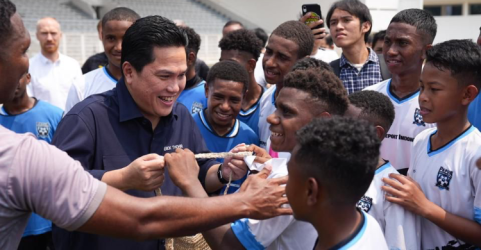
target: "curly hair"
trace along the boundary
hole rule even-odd
[[[321,118],[317,118],[297,132],[297,145],[292,158],[294,158],[300,171],[304,171],[310,177],[314,177],[323,186],[327,188],[330,195],[329,200],[337,204],[350,205],[354,205],[364,194],[368,189],[374,176],[374,173],[378,162],[380,142],[378,138],[374,127],[367,121],[344,117],[332,117],[331,119]]]
[[[0,43],[0,47],[5,48],[6,43],[9,41],[12,35],[12,31],[13,27],[10,19],[16,12],[16,7],[13,3],[8,0],[0,0],[0,38],[1,36]],[[3,49],[2,50],[3,53]]]
[[[361,109],[361,118],[366,118],[373,121],[378,124],[382,126],[386,132],[390,129],[395,117],[395,112],[394,107],[392,103],[388,97],[378,92],[374,91],[367,90],[365,91],[360,91],[353,93],[348,96],[351,104],[357,108]]]
[[[333,72],[333,70],[331,66],[327,63],[321,60],[311,57],[306,57],[296,62],[291,70],[291,71],[302,70],[310,69],[312,68],[320,70],[320,71],[325,70],[332,72]]]
[[[426,64],[431,64],[440,70],[450,70],[452,76],[457,79],[458,83],[462,86],[466,86],[472,83],[479,89],[481,88],[481,47],[469,40],[450,40],[435,45],[431,49],[426,51]]]
[[[328,113],[336,115],[343,115],[347,109],[349,101],[348,102],[347,92],[338,77],[333,73],[329,71],[320,71],[316,69],[307,69],[305,70],[298,70],[289,72],[284,78],[284,88],[294,88],[309,93],[312,98],[310,101],[319,102],[326,106]]]
[[[436,21],[432,15],[428,11],[420,9],[406,9],[397,13],[392,19],[389,23],[404,23],[415,27],[418,32],[422,32],[421,37],[423,37],[426,44],[432,44],[435,38],[437,31],[437,26]]]
[[[193,52],[197,55],[198,51],[200,50],[201,40],[200,36],[195,32],[195,30],[189,27],[185,26],[180,26],[179,29],[181,30],[187,35],[188,39],[188,46],[187,44],[188,53]]]
[[[119,7],[111,10],[104,15],[101,21],[102,25],[103,28],[107,22],[110,21],[128,21],[133,23],[140,18],[140,15],[131,9],[124,7]]]
[[[266,32],[261,28],[258,28],[254,29],[254,31],[256,35],[262,42],[262,47],[264,48],[266,45],[268,38],[268,36]]]
[[[237,50],[246,52],[252,55],[252,56],[256,61],[259,57],[262,49],[262,41],[256,36],[254,32],[249,30],[242,29],[240,30],[236,30],[229,33],[224,37],[220,41],[218,46],[222,51],[229,50]]]
[[[312,34],[310,29],[305,24],[298,21],[287,21],[278,26],[272,33],[271,36],[274,35],[281,37],[285,39],[290,40],[297,44],[299,48],[298,51],[298,56],[297,54],[298,59],[302,58],[311,54],[314,44],[314,37]]]
[[[247,88],[249,81],[249,76],[247,70],[241,65],[235,61],[231,61],[225,60],[226,61],[221,61],[215,64],[210,68],[206,81],[210,89],[214,87],[213,86],[215,79],[219,79],[237,82],[243,83],[243,93],[247,92]]]

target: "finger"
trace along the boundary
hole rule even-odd
[[[281,185],[286,184],[288,180],[288,176],[286,174],[286,176],[270,179],[270,182],[273,184],[277,185]],[[285,187],[281,187],[284,188],[285,190]]]
[[[406,177],[406,176],[399,174],[395,174],[391,173],[390,175],[389,173],[389,177],[393,179],[395,179],[402,183],[403,184],[410,183],[410,182]]]
[[[404,199],[396,197],[394,197],[386,195],[385,198],[387,201],[400,205],[404,207],[406,206],[405,201]]]
[[[402,184],[396,180],[391,179],[387,178],[382,178],[382,181],[386,184],[390,186],[399,190],[404,190],[403,184]]]
[[[394,188],[386,186],[382,186],[381,189],[385,191],[387,193],[393,196],[401,198],[405,198],[405,193]]]
[[[317,20],[319,21],[312,22],[308,24],[308,27],[312,29],[315,27],[319,26],[317,25],[322,25],[324,23],[322,19]],[[314,30],[312,30],[313,32],[314,34]]]
[[[293,213],[292,209],[290,208],[280,208],[276,209],[276,210],[278,214],[279,215],[292,215]]]
[[[244,162],[243,160],[232,159],[229,163],[228,161],[228,166],[235,169],[242,169],[247,168],[247,166]]]
[[[164,168],[165,164],[165,163],[164,159],[152,159],[154,160],[146,161],[143,163],[145,167],[148,167],[148,170],[151,171],[157,171]]]
[[[311,16],[311,12],[309,12],[307,13],[301,17],[299,21],[305,23],[306,20]]]
[[[259,173],[254,176],[256,176],[261,177],[259,178],[266,179],[268,177],[271,172],[272,168],[272,166],[268,165],[266,165]]]
[[[153,160],[154,159],[163,158],[163,157],[155,153],[150,153],[152,154],[148,154],[141,157],[139,158],[145,161]]]

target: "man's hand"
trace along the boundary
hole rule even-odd
[[[188,149],[181,149],[177,148],[175,153],[165,154],[164,157],[169,175],[175,185],[182,189],[185,193],[185,189],[195,184],[200,184],[198,179],[199,171],[199,167],[194,155],[193,152]]]
[[[256,157],[254,161],[257,162],[262,163],[262,164],[271,159],[273,159],[272,158],[266,150],[256,145],[253,144],[249,146],[246,151],[253,151]]]
[[[228,157],[224,159],[224,163],[222,165],[222,172],[225,179],[228,180],[229,177],[232,172],[232,180],[236,180],[240,179],[246,175],[247,173],[248,168],[244,161],[244,157],[240,156],[236,156],[232,157]],[[233,148],[233,149],[229,151],[233,153],[243,152],[248,151],[244,149],[246,149],[246,144],[242,143]]]
[[[393,179],[383,178],[383,182],[384,182],[390,186],[382,186],[382,189],[387,192],[386,200],[400,205],[404,208],[414,213],[425,217],[428,212],[429,208],[432,204],[426,197],[420,187],[419,184],[410,177],[408,177],[398,174],[390,174],[389,177]]]
[[[164,158],[156,154],[150,154],[139,157],[135,160],[126,167],[122,169],[123,182],[129,185],[127,189],[134,189],[144,191],[152,191],[157,188],[161,186],[164,180]]]
[[[257,174],[249,176],[240,188],[239,193],[246,197],[242,199],[250,208],[251,213],[246,217],[256,219],[266,219],[281,215],[288,215],[292,214],[292,208],[282,208],[281,205],[288,203],[287,197],[285,195],[285,186],[280,186],[286,184],[288,179],[287,176],[271,179],[266,179],[271,170],[271,166],[267,166]]]
[[[324,23],[325,22],[321,19],[317,21],[308,24],[306,25],[310,28],[315,39],[324,39],[326,36],[326,30],[325,28],[321,28],[315,29],[313,28]],[[311,12],[307,12],[304,16],[303,15],[299,21],[303,23],[310,17],[311,17]]]

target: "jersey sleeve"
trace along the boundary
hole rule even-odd
[[[472,159],[470,163],[469,162],[471,181],[472,189],[472,193],[474,197],[474,213],[473,218],[477,223],[481,224],[481,169],[477,168],[476,163],[477,160],[481,158],[481,148],[478,148]]]
[[[284,231],[294,220],[293,216],[279,216],[269,219],[265,220],[243,219],[238,220],[231,224],[231,228],[238,239],[246,249],[264,249],[273,243]]]
[[[75,161],[64,152],[50,145],[45,142],[36,140],[33,136],[28,136],[21,144],[16,151],[13,160],[15,166],[11,168],[11,172],[9,175],[9,182],[10,196],[13,203],[19,209],[27,211],[32,211],[45,218],[50,220],[58,226],[70,230],[75,230],[87,222],[97,209],[102,201],[107,189],[106,184],[95,179],[83,169],[79,162]]]
[[[392,203],[388,201],[384,201],[384,210],[385,226],[384,233],[386,241],[388,245],[389,249],[421,249],[420,240],[420,222],[416,215],[396,204]]]

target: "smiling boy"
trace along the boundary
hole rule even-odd
[[[122,41],[126,31],[140,16],[130,8],[120,7],[107,12],[102,19],[102,42],[105,53],[108,59],[108,64],[104,67],[94,70],[75,79],[69,91],[65,108],[65,115],[71,110],[73,106],[91,95],[101,93],[110,90],[115,87],[122,74],[121,69],[121,59]]]
[[[451,40],[436,45],[431,49],[427,51],[426,63],[421,76],[421,92],[419,96],[420,113],[425,122],[437,123],[437,128],[430,128],[420,133],[413,142],[412,153],[408,177],[394,174],[389,175],[396,180],[386,178],[382,179],[387,185],[382,187],[389,195],[385,197],[388,201],[396,203],[421,216],[421,249],[442,249],[455,248],[470,249],[481,245],[481,173],[476,166],[476,161],[481,155],[481,133],[468,122],[467,115],[468,106],[478,95],[481,84],[481,48],[469,40]]]

